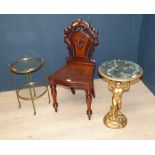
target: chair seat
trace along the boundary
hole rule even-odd
[[[93,65],[86,65],[70,63],[68,64],[67,64],[59,70],[51,75],[50,77],[49,75],[49,79],[50,81],[52,80],[57,83],[60,84],[62,84],[66,86],[72,86],[77,88],[77,87],[81,88],[79,87],[84,87],[90,85],[91,81],[92,82],[94,67]]]

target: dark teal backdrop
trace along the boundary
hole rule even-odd
[[[107,60],[116,59],[125,59],[137,62],[138,49],[139,43],[139,38],[141,25],[142,15],[53,15],[2,15],[1,13],[0,18],[0,91],[11,90],[12,88],[9,76],[7,65],[15,59],[23,57],[25,55],[41,57],[45,60],[47,68],[48,74],[52,73],[64,65],[65,61],[65,57],[69,54],[64,43],[64,29],[71,24],[71,22],[79,18],[82,18],[90,22],[92,26],[99,30],[99,46],[95,49],[94,57],[97,63],[97,67],[103,62]],[[98,79],[97,69],[94,76]]]
[[[144,82],[153,93],[155,94],[155,15],[143,15],[142,19],[142,23],[140,35],[139,51],[138,54],[138,62],[143,68],[145,73],[143,79]]]

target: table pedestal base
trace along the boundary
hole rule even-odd
[[[109,85],[108,86],[110,90],[111,90],[113,94],[112,99],[112,105],[110,111],[105,115],[104,120],[103,119],[105,125],[110,128],[116,129],[125,127],[127,123],[127,119],[125,115],[123,115],[120,111],[122,104],[122,97],[123,91],[129,90],[130,84],[129,82],[125,83],[123,83],[115,81],[109,81]]]
[[[133,81],[141,77],[143,73],[143,69],[137,64],[131,61],[121,60],[110,60],[112,61],[107,61],[100,65],[99,67],[99,71],[100,75],[108,80],[109,80],[108,88],[112,93],[112,105],[110,110],[105,116],[103,120],[105,125],[110,128],[116,129],[125,127],[127,123],[127,119],[120,111],[122,107],[122,98],[123,92],[124,92],[129,90],[131,81]]]
[[[125,127],[127,123],[127,119],[125,115],[123,115],[119,110],[114,116],[112,111],[109,111],[105,116],[103,120],[105,125],[110,128],[115,129],[117,129]]]

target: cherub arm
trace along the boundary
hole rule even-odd
[[[128,90],[130,87],[130,82],[126,82],[128,83],[123,87],[123,90]]]
[[[108,89],[109,88],[111,90],[113,90],[113,81],[109,81]]]

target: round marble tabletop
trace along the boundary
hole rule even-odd
[[[137,64],[131,61],[121,60],[113,60],[111,61],[107,61],[100,65],[99,67],[99,71],[100,75],[108,79],[109,80],[117,81],[122,82],[132,81],[141,77],[143,73],[143,69]]]

